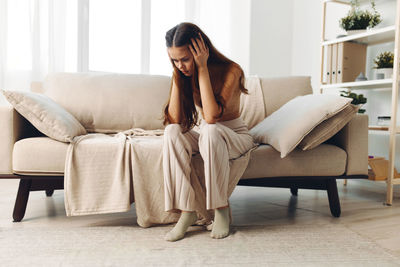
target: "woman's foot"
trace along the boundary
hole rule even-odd
[[[226,208],[215,209],[215,215],[212,230],[210,235],[213,238],[219,239],[227,237],[229,234],[230,219],[229,216],[229,207],[224,207]]]
[[[188,228],[196,222],[198,218],[196,212],[182,212],[180,217],[178,221],[172,230],[166,234],[165,239],[165,240],[170,241],[172,242],[177,241],[183,238]]]

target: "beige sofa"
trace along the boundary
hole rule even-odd
[[[43,83],[32,83],[32,91],[46,94],[75,116],[89,132],[108,132],[124,130],[134,127],[153,129],[161,128],[161,110],[169,95],[170,78],[165,76],[114,74],[59,73],[49,75]],[[335,179],[350,178],[367,178],[368,170],[368,115],[357,115],[339,132],[326,142],[311,150],[303,151],[297,148],[284,158],[280,158],[280,153],[269,145],[261,145],[252,152],[249,164],[238,185],[283,187],[290,188],[293,195],[297,195],[298,189],[312,189],[327,190],[331,214],[336,217],[340,217],[340,205]],[[63,177],[66,152],[68,144],[51,139],[43,135],[9,105],[0,107],[0,179],[21,179],[14,208],[13,219],[17,222],[23,219],[30,191],[46,190],[47,196],[51,196],[54,190],[63,189]],[[277,78],[261,79],[265,110],[267,117],[293,97],[312,93],[310,77],[283,77]]]

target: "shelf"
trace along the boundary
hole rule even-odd
[[[389,129],[389,127],[387,126],[371,125],[369,125],[368,129],[371,130],[386,131],[390,130]]]
[[[340,88],[363,89],[368,89],[387,88],[391,88],[393,80],[391,79],[381,79],[379,80],[370,80],[364,81],[348,82],[344,83],[326,84],[321,85],[322,90],[323,89]]]
[[[394,25],[386,27],[377,29],[372,29],[368,30],[365,32],[351,35],[330,40],[325,41],[321,44],[324,46],[337,43],[349,41],[356,41],[354,42],[370,45],[378,44],[393,41],[394,43],[395,37],[395,27]]]
[[[370,130],[380,131],[384,131],[388,132],[389,130],[389,126],[385,126],[373,125],[369,125],[368,128]],[[396,133],[399,134],[400,132],[400,127],[396,127]]]
[[[340,3],[348,5],[350,5],[351,0],[324,0],[324,2]],[[370,2],[370,0],[359,0],[358,2],[361,4],[369,4]],[[375,4],[376,3],[380,1],[375,0]]]
[[[336,60],[334,64],[337,64],[337,59],[338,55],[341,51],[337,49],[335,54],[332,52],[328,55],[332,44],[351,42],[361,44],[365,46],[370,46],[380,44],[389,44],[394,43],[394,52],[396,56],[395,60],[397,65],[399,60],[400,43],[394,40],[400,36],[400,0],[394,0],[396,7],[386,6],[386,8],[391,10],[390,16],[395,17],[394,25],[384,26],[379,26],[360,33],[338,37],[328,40],[325,39],[326,21],[326,14],[329,6],[327,2],[334,2],[347,5],[350,4],[350,0],[323,0],[322,18],[321,45],[320,85],[321,93],[326,89],[345,89],[349,90],[372,89],[386,89],[391,90],[392,97],[391,112],[392,120],[390,126],[368,125],[369,134],[388,136],[389,144],[388,152],[390,156],[385,162],[384,166],[379,169],[387,172],[390,166],[394,165],[397,156],[394,140],[398,138],[400,133],[400,129],[397,118],[397,110],[398,100],[396,99],[399,93],[400,81],[397,85],[399,72],[393,74],[393,79],[372,80],[364,81],[358,81],[330,84],[324,84],[324,68],[329,64],[326,57],[329,56]],[[395,173],[394,175],[387,173],[383,176],[387,182],[386,195],[386,205],[392,205],[393,199],[393,184],[400,184],[400,174]],[[370,5],[370,0],[359,0],[362,9]],[[376,2],[388,2],[393,0],[376,0]],[[370,175],[371,179],[376,180],[380,177]],[[354,59],[363,62],[364,58]],[[385,12],[385,16],[390,14]],[[336,44],[333,48],[337,48]]]

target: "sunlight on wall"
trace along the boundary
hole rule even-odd
[[[89,70],[94,71],[120,72],[125,73],[140,73],[140,67],[141,11],[141,0],[96,0],[90,1],[89,16]]]
[[[31,35],[30,36],[31,29],[26,26],[31,25],[31,14],[29,6],[29,0],[17,0],[13,1],[9,1],[7,5],[8,18],[7,25],[8,29],[7,34],[7,63],[9,68],[15,70],[30,70],[32,66],[31,47],[30,45],[31,41],[30,39]]]
[[[185,20],[185,0],[171,0],[167,1],[163,0],[151,0],[151,37],[150,44],[150,74],[158,74],[171,75],[172,71],[172,67],[168,56],[166,50],[165,35],[168,30]]]
[[[143,73],[171,75],[172,67],[166,51],[165,40],[165,32],[177,24],[185,21],[197,24],[210,38],[216,48],[222,53],[240,64],[246,72],[249,64],[250,42],[250,1],[217,0],[72,0],[0,0],[0,88],[28,90],[32,81],[42,81],[49,72],[60,72],[93,71],[127,73]]]

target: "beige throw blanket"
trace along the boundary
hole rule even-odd
[[[69,145],[66,158],[64,187],[66,216],[97,214],[128,211],[134,200],[138,224],[143,227],[148,227],[152,225],[176,222],[180,215],[164,211],[164,185],[162,163],[163,130],[156,130],[146,131],[142,129],[131,129],[114,135],[100,134],[90,134],[76,137]],[[196,197],[199,201],[197,209],[202,223],[210,223],[212,216],[201,203],[205,203],[205,189],[202,157],[198,154],[193,157],[191,178],[196,191]],[[247,105],[253,103],[246,110],[252,114],[242,117],[254,122],[264,116],[264,108],[261,90],[258,79],[254,77],[253,87],[248,87],[250,94],[245,96],[260,103],[247,101]],[[233,191],[236,185],[246,168],[251,154],[251,150],[238,158],[230,161],[229,196]]]
[[[132,199],[133,201],[130,162],[130,148],[126,144],[126,135],[119,133],[115,135],[97,134],[91,134],[75,137],[68,147],[64,175],[64,184],[65,206],[67,216],[120,212],[129,210]]]

